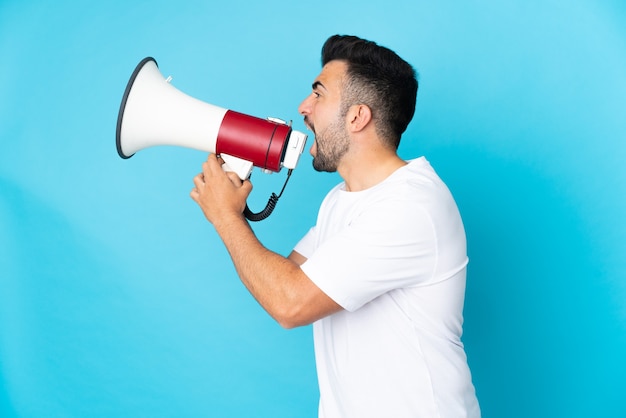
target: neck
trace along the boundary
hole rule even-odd
[[[383,181],[399,168],[407,164],[394,152],[387,150],[379,150],[356,156],[350,155],[346,155],[339,168],[338,172],[345,182],[347,191],[355,192],[365,190],[374,186]]]

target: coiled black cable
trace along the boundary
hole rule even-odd
[[[247,204],[244,210],[244,216],[250,221],[255,222],[263,220],[270,216],[273,211],[274,210],[279,199],[281,197],[293,170],[289,168],[285,182],[279,194],[272,193],[269,199],[267,204],[264,209],[257,213],[253,213],[249,208]]]

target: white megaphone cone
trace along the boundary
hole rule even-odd
[[[242,179],[248,178],[254,165],[268,172],[279,172],[283,166],[290,171],[295,168],[306,143],[307,135],[291,129],[289,125],[277,119],[262,119],[222,108],[196,99],[183,93],[170,84],[170,79],[165,79],[160,72],[155,59],[148,57],[139,62],[126,87],[118,115],[116,134],[117,153],[123,158],[129,158],[140,150],[157,145],[174,145],[219,154],[225,162],[225,169],[236,173]]]

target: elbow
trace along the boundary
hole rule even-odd
[[[275,318],[278,323],[283,329],[290,330],[298,327],[303,325],[305,324],[300,324],[297,322],[283,319]]]
[[[292,329],[311,324],[313,321],[310,320],[299,307],[293,306],[291,307],[286,307],[277,312],[272,316],[281,327],[285,329]]]
[[[310,322],[299,320],[298,318],[288,317],[284,317],[280,316],[282,317],[274,317],[274,318],[281,327],[287,330],[294,329],[303,326],[309,325],[311,323]]]
[[[295,321],[289,321],[281,320],[276,322],[283,328],[287,330],[289,330],[308,325],[311,323],[307,322]]]

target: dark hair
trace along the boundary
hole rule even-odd
[[[329,37],[322,48],[322,66],[333,60],[344,60],[347,64],[347,79],[343,86],[342,101],[345,110],[353,104],[364,104],[370,107],[377,129],[377,133],[390,145],[397,149],[402,134],[406,129],[414,114],[418,85],[416,72],[413,67],[391,50],[375,43],[355,36],[341,35],[336,35]]]

